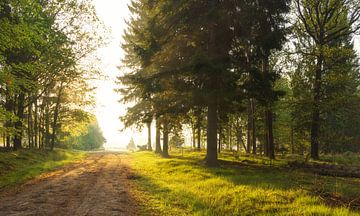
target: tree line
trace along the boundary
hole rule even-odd
[[[0,135],[3,145],[7,148],[16,150],[24,147],[53,149],[58,144],[64,144],[71,134],[75,131],[79,133],[82,127],[82,134],[88,131],[86,125],[93,123],[94,117],[84,109],[90,107],[94,102],[92,96],[88,93],[93,89],[88,81],[98,76],[98,69],[89,63],[96,49],[105,42],[102,33],[106,30],[97,17],[94,9],[90,1],[65,0],[2,0],[0,4]]]
[[[225,148],[239,151],[243,149],[249,154],[262,154],[273,160],[277,153],[308,154],[314,159],[319,159],[319,153],[354,151],[360,151],[360,119],[359,60],[353,45],[353,36],[360,31],[360,2],[353,0],[189,0],[170,1],[149,0],[132,0],[129,8],[132,14],[125,32],[122,46],[126,54],[122,64],[131,70],[118,78],[122,86],[117,89],[124,103],[130,102],[134,104],[121,119],[125,122],[125,126],[148,127],[148,149],[152,151],[151,138],[151,123],[155,120],[156,128],[155,152],[168,156],[169,139],[179,139],[186,124],[193,130],[193,148],[206,148],[206,164],[212,166],[217,164],[218,152]]]

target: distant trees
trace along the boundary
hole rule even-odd
[[[283,0],[225,1],[216,0],[212,1],[169,1],[133,0],[129,7],[133,15],[128,21],[128,28],[125,34],[123,47],[126,53],[123,65],[130,68],[130,72],[118,78],[122,85],[119,90],[123,95],[123,101],[135,103],[123,118],[127,126],[147,124],[155,119],[156,123],[156,152],[167,156],[168,140],[177,139],[179,128],[186,124],[190,126],[193,135],[192,146],[200,148],[201,139],[206,139],[206,164],[210,166],[217,165],[218,151],[226,146],[229,150],[244,150],[250,154],[262,154],[274,160],[276,152],[303,152],[311,142],[311,157],[318,159],[320,140],[331,143],[331,139],[325,139],[322,134],[337,127],[346,129],[337,130],[344,139],[355,141],[357,136],[346,125],[346,110],[357,105],[359,91],[357,59],[351,43],[351,34],[358,31],[359,5],[356,1]],[[340,102],[339,109],[325,109],[325,101],[329,104]],[[338,112],[344,121],[344,125],[336,124],[338,116]],[[163,136],[163,149],[160,148],[160,131]],[[335,146],[321,150],[331,149],[335,150]],[[295,23],[288,22],[294,18]]]
[[[126,150],[132,151],[136,150],[136,146],[134,141],[132,137],[126,148],[128,149]]]
[[[60,134],[61,139],[58,145],[65,148],[71,148],[81,150],[96,150],[101,148],[106,141],[96,119],[96,117],[92,115],[88,116],[87,115],[87,119],[77,123],[73,124],[69,124],[66,128],[67,129]]]
[[[184,143],[185,143],[183,135],[179,133],[175,133],[177,134],[174,134],[174,136],[172,136],[169,142],[169,146],[176,148],[178,148],[183,147]]]
[[[81,108],[92,102],[85,93],[90,90],[86,80],[96,75],[96,69],[84,63],[103,41],[98,32],[103,28],[96,16],[92,5],[87,1],[66,0],[62,1],[21,1],[5,0],[0,3],[0,126],[0,131],[8,148],[18,149],[24,146],[38,148],[46,148],[53,149],[56,143],[60,141],[60,134],[63,127],[63,121],[68,121],[75,118]],[[94,30],[89,26],[98,27],[98,30]]]

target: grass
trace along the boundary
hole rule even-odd
[[[323,177],[297,170],[289,170],[282,161],[276,161],[270,166],[268,161],[258,158],[240,158],[240,163],[229,155],[222,156],[222,168],[206,168],[203,164],[204,153],[195,152],[182,154],[178,152],[172,152],[172,158],[165,159],[148,152],[138,152],[131,155],[132,159],[130,165],[133,169],[137,177],[135,181],[143,192],[142,198],[149,215],[152,211],[157,215],[287,215],[360,215],[360,213],[338,204],[326,201],[326,195],[332,195],[346,199],[358,198],[360,194],[360,181],[356,179],[351,179],[328,177]]]
[[[356,166],[360,167],[360,154],[358,153],[354,153],[348,152],[344,154],[322,155],[322,160],[339,165],[354,166]]]
[[[309,161],[307,162],[314,163],[328,164],[344,166],[360,167],[360,154],[356,153],[346,152],[347,153],[339,154],[326,154],[320,155],[320,160],[315,160],[309,159]],[[283,157],[279,156],[278,155],[278,159],[282,160],[287,163],[287,161],[291,160],[292,161],[296,160],[300,162],[301,161],[305,161],[306,156],[296,155],[288,155]]]
[[[85,156],[84,152],[73,151],[67,150],[57,149],[53,151],[39,150],[34,150],[24,149],[19,151],[11,152],[0,152],[0,189],[2,189],[14,186],[24,182],[37,176],[44,172],[53,170],[58,167],[68,164],[81,159]]]

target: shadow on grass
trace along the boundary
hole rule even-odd
[[[172,186],[167,187],[163,185],[156,183],[153,179],[137,174],[141,177],[136,180],[141,186],[141,189],[147,191],[151,196],[150,200],[147,205],[152,209],[155,205],[159,215],[239,215],[273,215],[277,213],[291,213],[295,210],[290,207],[292,202],[294,201],[294,198],[289,198],[279,194],[271,194],[267,200],[259,199],[255,196],[244,199],[240,197],[246,197],[247,195],[236,190],[221,194],[216,192],[207,196],[202,195],[201,188],[192,192],[191,189],[187,189],[185,184],[183,189],[179,188],[172,188]],[[214,190],[222,191],[220,190],[224,189],[220,187]],[[259,185],[254,185],[254,191],[257,186]],[[212,178],[216,178],[215,174]],[[283,196],[280,198],[277,196]]]
[[[77,153],[70,151],[60,150],[50,151],[46,150],[30,149],[23,149],[18,151],[2,152],[0,154],[0,190],[3,190],[4,188],[11,187],[23,182],[36,176],[45,171],[49,171],[55,168],[82,158],[85,155],[81,153]]]
[[[160,163],[167,163],[172,166],[180,165],[185,162],[187,165],[195,167],[201,169],[203,169],[213,177],[221,177],[226,179],[237,185],[244,185],[262,188],[265,189],[273,188],[274,189],[295,189],[298,185],[299,176],[293,176],[299,173],[289,169],[283,167],[263,165],[258,164],[251,161],[246,163],[234,161],[223,160],[219,160],[220,167],[216,168],[212,168],[206,167],[203,160],[196,159],[192,157],[180,156],[175,155],[170,158],[182,161],[181,163],[174,161],[164,161]]]
[[[184,156],[175,155],[168,159],[152,158],[156,161],[150,164],[156,168],[151,168],[151,173],[144,173],[140,169],[136,173],[140,178],[136,180],[143,188],[146,191],[153,197],[163,214],[170,211],[172,214],[185,215],[193,214],[196,215],[242,215],[286,213],[297,214],[327,214],[333,211],[332,206],[321,203],[319,199],[304,191],[304,186],[308,188],[311,183],[307,178],[311,178],[311,176],[304,176],[296,171],[292,172],[290,170],[280,167],[260,166],[257,164],[250,164],[238,162],[221,161],[221,168],[207,168],[199,157],[194,155]],[[343,216],[347,214],[347,208],[340,209],[335,207],[337,214],[344,212]]]

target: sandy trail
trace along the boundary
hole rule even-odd
[[[80,215],[124,215],[128,216],[137,215],[137,205],[131,191],[132,185],[129,179],[130,171],[126,164],[127,156],[123,153],[95,153],[90,155],[80,163],[66,166],[56,171],[43,175],[38,178],[27,183],[14,191],[9,191],[0,195],[0,215],[49,215],[53,216],[60,215]]]

